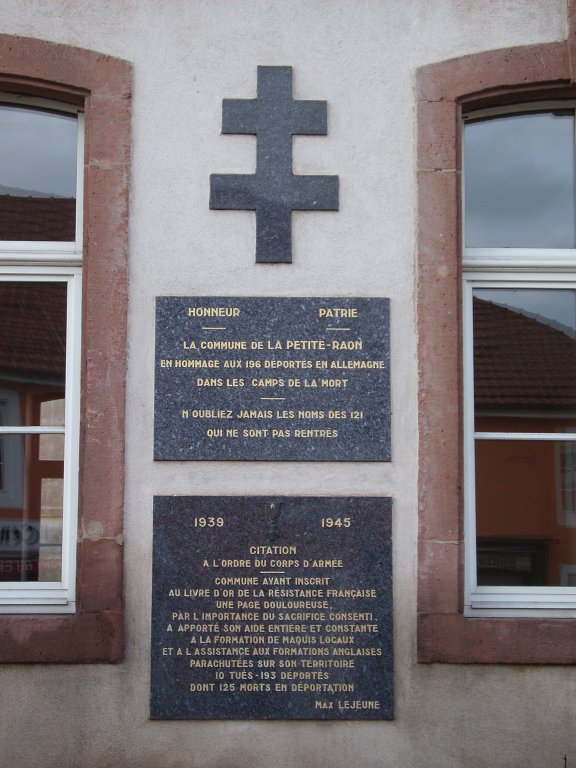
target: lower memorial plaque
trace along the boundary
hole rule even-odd
[[[382,497],[155,497],[154,510],[151,719],[308,719],[373,720],[393,718],[393,662],[391,528],[391,499]]]

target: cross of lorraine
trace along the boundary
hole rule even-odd
[[[256,174],[211,174],[210,210],[254,210],[256,214],[256,263],[292,263],[291,237],[291,215],[293,210],[310,211],[337,211],[339,203],[339,176],[294,175],[292,171],[292,135],[327,135],[327,105],[325,101],[298,100],[292,99],[292,66],[258,66],[257,71],[257,99],[223,99],[222,134],[252,134],[257,136]]]

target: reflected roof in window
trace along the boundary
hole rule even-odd
[[[75,237],[77,158],[77,120],[75,116],[5,104],[0,104],[0,240],[15,241],[73,241]]]

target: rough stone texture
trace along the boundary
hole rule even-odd
[[[0,660],[32,662],[119,662],[123,653],[122,590],[123,567],[124,417],[127,288],[126,277],[128,213],[128,165],[130,150],[130,107],[131,67],[127,62],[72,47],[0,34],[0,89],[5,82],[12,90],[84,104],[87,124],[85,154],[83,350],[81,380],[81,444],[77,568],[77,613],[65,616],[0,616]]]
[[[59,45],[48,41],[14,36],[3,36],[3,45],[0,57],[0,65],[4,72],[13,74],[17,78],[27,78],[38,82],[38,85],[29,84],[34,89],[53,86],[65,93],[75,89],[82,94],[97,92],[112,94],[117,98],[128,98],[131,92],[131,68],[129,62],[120,60],[91,51],[78,49],[69,45]]]
[[[570,78],[572,82],[576,79],[576,4],[575,0],[567,0],[567,26],[568,32],[567,39],[569,54],[570,74]]]
[[[425,606],[427,612],[434,614],[456,614],[461,609],[460,588],[460,571],[458,564],[460,541],[445,541],[423,540],[419,544],[418,556],[420,577],[419,604]]]
[[[419,626],[419,655],[421,660],[457,664],[481,663],[486,664],[517,664],[520,657],[524,664],[552,665],[576,664],[576,628],[573,621],[557,620],[476,619],[468,620],[461,615],[431,614],[420,617]]]
[[[122,583],[110,577],[122,572],[123,547],[119,542],[112,539],[106,539],[100,536],[96,541],[84,540],[81,544],[81,561],[83,566],[79,579],[80,610],[84,612],[117,611],[121,616],[122,610]]]
[[[419,129],[417,140],[417,162],[419,171],[430,171],[441,170],[445,172],[456,169],[459,165],[458,144],[453,140],[456,132],[459,113],[457,106],[454,102],[434,101],[418,101],[417,106],[417,117]]]
[[[419,72],[417,80],[417,95],[419,100],[431,102],[444,101],[453,102],[473,94],[477,95],[493,89],[522,87],[532,83],[551,82],[570,82],[568,48],[565,43],[549,43],[544,45],[530,46],[492,51],[481,54],[482,60],[476,55],[465,56],[456,60],[443,62],[429,66]]]
[[[97,168],[102,168],[110,170],[115,166],[119,166],[123,170],[127,170],[130,157],[130,133],[131,101],[128,96],[120,98],[114,96],[107,92],[91,94],[89,102],[89,119],[86,126],[86,142],[89,148],[90,158],[90,164]]]
[[[77,663],[120,662],[123,657],[123,617],[121,611],[83,611],[81,606],[73,617],[50,616],[34,617],[6,616],[2,618],[2,654],[7,662],[67,663]]]

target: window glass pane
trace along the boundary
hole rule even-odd
[[[65,399],[56,397],[53,399],[48,399],[41,402],[40,407],[40,426],[58,426],[64,424],[64,415]]]
[[[64,434],[43,434],[39,436],[39,459],[45,461],[60,460],[64,453]]]
[[[63,444],[59,435],[1,435],[0,440],[0,450],[2,457],[2,485],[0,489],[0,581],[59,581],[61,572],[61,558],[63,503]],[[51,459],[42,458],[40,446],[41,441],[54,441],[47,451]]]
[[[508,116],[466,123],[464,134],[465,226],[465,243],[467,247],[575,248],[574,141],[574,115],[559,111]]]
[[[40,544],[38,558],[39,581],[59,581],[61,577],[62,543],[63,501],[63,477],[42,477],[41,484],[40,531]]]
[[[576,444],[563,441],[548,441],[482,440],[476,442],[476,505],[478,584],[484,586],[571,586],[576,572],[576,520],[574,492],[576,469]]]
[[[15,508],[22,507],[24,495],[23,488],[23,465],[22,461],[24,440],[23,436],[0,435],[0,509]]]
[[[63,403],[65,380],[67,285],[59,282],[36,282],[0,281],[0,413],[3,426],[48,426],[63,425]]]
[[[477,431],[550,432],[576,431],[576,291],[569,289],[499,289],[476,289],[473,293],[474,351],[474,394]]]
[[[0,240],[17,241],[27,240],[50,241],[75,241],[77,149],[77,120],[75,116],[4,104],[0,106]]]

